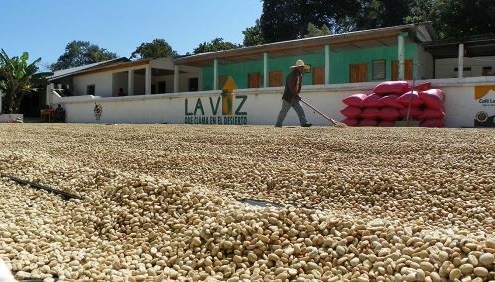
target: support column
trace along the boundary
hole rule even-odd
[[[330,72],[330,47],[329,45],[325,45],[324,49],[325,51],[325,65],[324,82],[325,84],[329,84]]]
[[[151,75],[152,77],[151,70],[151,65],[147,64],[149,65],[146,65],[145,74],[145,95],[151,95]]]
[[[405,53],[404,34],[400,34],[398,37],[398,80],[404,80],[405,78],[405,61],[404,63]]]
[[[128,70],[128,81],[127,92],[128,96],[133,96],[134,94],[134,70]]]
[[[263,55],[263,88],[267,88],[269,84],[269,75],[268,58],[268,54],[266,51]]]
[[[218,59],[214,59],[213,68],[213,90],[217,90],[218,88]]]
[[[50,105],[52,100],[53,92],[55,85],[52,83],[50,83],[47,87],[46,95],[45,100],[45,105],[42,106],[49,105]]]
[[[174,65],[174,93],[178,93],[179,91],[179,65]]]
[[[458,78],[463,78],[463,72],[464,66],[463,68],[464,56],[464,45],[465,44],[461,43],[458,48]]]

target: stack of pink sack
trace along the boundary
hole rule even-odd
[[[430,83],[423,84],[418,86],[413,89],[406,81],[387,81],[379,84],[373,89],[373,93],[369,94],[353,94],[343,100],[346,107],[340,111],[346,118],[342,122],[349,126],[395,126],[395,122],[401,120],[406,120],[407,116],[411,120],[420,121],[420,126],[427,127],[444,127],[445,123],[444,119],[445,115],[443,104],[445,97],[444,92],[439,89],[431,89]]]

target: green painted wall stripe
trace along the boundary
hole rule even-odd
[[[330,84],[349,83],[349,64],[368,63],[368,81],[372,81],[372,60],[385,59],[386,67],[386,80],[391,80],[391,64],[393,60],[398,60],[398,51],[397,46],[391,46],[387,47],[381,47],[343,51],[337,52],[330,50],[330,75],[329,80]],[[248,74],[255,72],[263,74],[263,56],[261,53],[259,60],[228,64],[218,64],[218,76],[232,76],[239,89],[247,88],[248,84]],[[282,71],[284,78],[291,71],[290,66],[294,65],[296,59],[302,59],[306,64],[310,64],[312,68],[325,66],[325,55],[324,46],[321,46],[321,53],[301,56],[298,57],[294,56],[278,58],[270,58],[268,62],[268,69],[271,71]],[[211,65],[203,68],[203,91],[213,90],[213,61]],[[418,58],[418,45],[414,43],[405,44],[405,59],[412,59],[414,63],[414,70],[416,74]],[[305,73],[303,77],[303,85],[312,85],[312,73]],[[222,84],[217,87],[221,88]]]

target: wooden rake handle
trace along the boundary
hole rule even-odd
[[[301,99],[300,101],[304,104],[309,107],[316,112],[329,121],[335,125],[337,125],[337,122],[323,113],[318,110],[310,104],[305,101]]]

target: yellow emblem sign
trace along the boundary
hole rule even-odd
[[[234,90],[238,89],[234,81],[230,75],[226,80],[226,81],[222,89],[223,90],[228,92],[232,92]]]
[[[475,86],[475,99],[477,99],[477,100],[482,98],[490,92],[490,90],[493,90],[495,93],[495,85],[485,85],[483,86]]]

